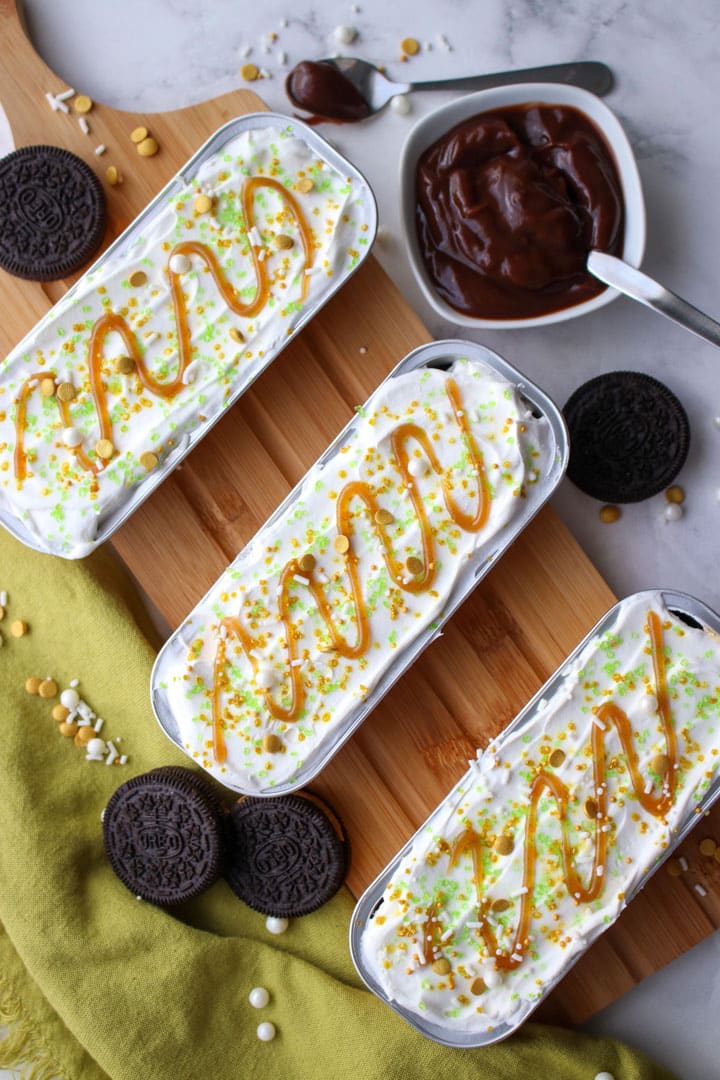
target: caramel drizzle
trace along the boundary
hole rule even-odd
[[[177,332],[179,362],[176,377],[170,381],[161,382],[150,371],[138,345],[136,336],[124,317],[114,313],[103,314],[93,325],[88,346],[88,368],[91,393],[99,424],[100,438],[112,441],[113,430],[102,373],[105,340],[109,334],[116,333],[121,337],[128,355],[134,360],[136,373],[146,390],[158,397],[172,399],[184,388],[183,375],[192,361],[192,342],[186,300],[179,274],[170,269],[170,261],[175,255],[196,256],[204,263],[225,303],[234,314],[250,318],[262,310],[271,294],[266,261],[258,258],[259,248],[247,236],[256,278],[255,297],[248,303],[241,302],[238,290],[231,285],[221,268],[214,252],[204,244],[197,241],[184,241],[175,245],[168,255],[167,269]],[[301,300],[306,300],[310,276],[305,272],[312,268],[314,253],[312,232],[295,198],[279,181],[265,177],[252,177],[243,184],[242,203],[248,235],[255,225],[254,196],[258,188],[270,187],[281,195],[293,215],[303,244],[304,260],[301,288]],[[41,379],[52,378],[57,382],[57,374],[51,370],[28,377],[21,387],[15,401],[17,408],[15,421],[16,437],[14,465],[16,479],[21,483],[27,477],[27,455],[24,444],[27,421],[27,400]],[[105,466],[93,460],[79,447],[72,450],[84,470],[97,474]],[[71,426],[69,405],[55,398],[63,426]]]
[[[451,478],[440,462],[425,430],[413,422],[403,423],[393,430],[390,438],[394,462],[407,488],[421,530],[423,571],[408,581],[403,563],[397,560],[387,528],[374,519],[379,507],[377,493],[368,482],[354,480],[343,487],[336,500],[336,523],[338,535],[348,537],[350,545],[345,557],[345,566],[350,582],[356,630],[355,640],[351,641],[340,631],[323,585],[311,571],[302,571],[295,557],[284,566],[280,576],[278,590],[279,617],[284,629],[287,654],[287,669],[290,685],[290,704],[286,707],[278,703],[268,691],[264,691],[266,705],[273,718],[288,723],[298,719],[304,706],[305,688],[299,666],[292,663],[297,657],[297,645],[292,622],[290,585],[297,574],[308,580],[307,587],[327,628],[333,651],[348,659],[356,659],[365,655],[371,644],[370,623],[359,574],[359,559],[353,550],[351,538],[355,529],[351,507],[356,500],[363,504],[381,547],[385,565],[394,584],[403,591],[416,594],[432,588],[436,574],[435,541],[423,500],[409,471],[408,443],[414,442],[421,448],[434,472],[440,476],[445,506],[454,523],[467,532],[476,533],[485,525],[489,514],[491,495],[481,452],[468,425],[459,388],[453,379],[448,378],[445,389],[477,478],[477,504],[473,513],[463,511],[453,498]],[[225,638],[231,636],[239,642],[257,675],[258,662],[255,654],[263,645],[247,630],[238,617],[225,617],[220,624],[226,631],[219,637],[214,666],[213,713],[213,751],[217,763],[224,763],[227,753],[223,734],[221,695],[229,687]]]
[[[563,879],[568,892],[578,902],[590,902],[602,894],[605,886],[605,874],[609,834],[600,827],[608,821],[608,798],[605,741],[610,724],[614,724],[624,751],[633,790],[644,810],[662,820],[674,803],[678,756],[677,741],[671,715],[667,685],[662,623],[656,612],[649,611],[648,628],[656,687],[657,706],[667,749],[668,765],[659,793],[646,792],[633,739],[632,727],[626,713],[613,702],[604,703],[593,711],[601,726],[592,724],[591,742],[593,761],[594,800],[596,809],[594,857],[588,885],[584,884],[574,862],[569,832],[568,809],[571,796],[568,788],[558,777],[540,768],[530,788],[529,809],[525,823],[523,885],[518,922],[511,946],[504,952],[498,948],[498,941],[488,919],[492,901],[483,894],[483,850],[491,845],[485,837],[468,828],[457,839],[451,849],[449,868],[453,868],[463,854],[469,853],[472,859],[473,881],[477,897],[480,926],[477,930],[497,968],[510,971],[520,965],[528,945],[535,887],[537,853],[536,838],[538,803],[546,790],[557,804],[562,831]],[[436,940],[436,910],[434,904],[428,910],[423,930],[425,963],[431,962]]]

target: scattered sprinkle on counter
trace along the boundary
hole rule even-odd
[[[602,522],[606,524],[611,524],[617,522],[621,516],[621,511],[619,507],[615,505],[604,505],[599,512],[599,517]]]
[[[148,136],[138,143],[136,148],[139,155],[146,158],[156,156],[160,148],[155,138],[151,136]]]
[[[256,81],[260,74],[259,68],[253,63],[246,63],[241,67],[240,72],[241,76],[244,80],[249,82]]]
[[[413,56],[419,53],[420,49],[420,43],[413,37],[406,37],[400,42],[401,52],[408,56]]]
[[[272,1041],[276,1035],[276,1028],[271,1022],[265,1021],[258,1025],[257,1030],[257,1036],[260,1041],[267,1042]]]
[[[333,32],[333,37],[336,42],[341,45],[346,45],[351,44],[358,38],[358,31],[354,26],[346,24],[337,25]]]
[[[680,485],[674,485],[665,490],[665,497],[668,503],[679,504],[683,503],[685,500],[685,491]]]
[[[83,94],[81,94],[74,97],[73,106],[75,112],[82,114],[86,114],[92,111],[94,103],[90,97]]]
[[[391,109],[398,115],[404,116],[410,114],[412,110],[412,105],[410,97],[406,94],[392,96],[391,102]]]
[[[671,523],[679,521],[683,516],[683,507],[677,502],[670,502],[664,509],[663,517],[666,523]]]

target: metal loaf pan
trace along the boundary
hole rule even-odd
[[[313,129],[302,122],[279,113],[259,112],[237,117],[219,128],[188,161],[118,238],[111,244],[62,299],[71,298],[88,274],[95,272],[112,257],[122,254],[152,217],[166,206],[168,199],[192,181],[201,166],[231,140],[246,131],[274,127],[290,130],[307,144],[318,157],[355,182],[357,194],[361,197],[368,227],[357,264],[337,279],[321,296],[300,315],[292,329],[273,350],[269,350],[244,383],[238,386],[223,407],[196,426],[152,473],[138,485],[128,490],[128,498],[99,517],[97,535],[87,554],[109,539],[180,463],[304,327],[351,277],[369,254],[377,232],[377,205],[372,190],[361,172]],[[25,545],[40,552],[62,556],[62,553],[40,543],[18,518],[0,504],[0,524]],[[38,329],[53,319],[53,308],[15,348],[20,348]]]
[[[396,682],[441,632],[442,627],[546,502],[560,482],[565,472],[569,451],[567,432],[561,413],[547,395],[497,354],[479,344],[455,339],[437,341],[419,347],[406,356],[387,377],[386,382],[408,372],[426,367],[447,368],[459,357],[477,360],[502,376],[518,390],[531,411],[547,420],[549,440],[548,464],[544,475],[530,488],[519,512],[481,548],[460,575],[440,618],[419,634],[384,673],[364,700],[326,742],[319,753],[289,781],[270,788],[248,791],[226,779],[220,781],[235,791],[266,797],[286,794],[307,785],[327,764]],[[163,685],[183,663],[194,622],[213,591],[214,587],[168,640],[158,655],[151,678],[151,698],[156,717],[164,731],[177,747],[185,752]],[[341,431],[315,465],[325,464],[338,453],[360,421],[356,417]],[[266,527],[274,523],[298,498],[304,482],[304,477],[267,521]]]
[[[387,887],[397,869],[435,816],[461,796],[464,790],[474,782],[474,771],[471,767],[463,776],[442,802],[360,897],[352,915],[349,937],[350,952],[356,968],[367,987],[414,1028],[430,1039],[443,1045],[464,1049],[484,1047],[503,1040],[516,1031],[555,988],[607,927],[602,925],[589,935],[587,946],[577,954],[562,972],[546,986],[541,998],[525,1005],[513,1019],[512,1023],[497,1021],[491,1033],[454,1031],[445,1026],[427,1021],[417,1014],[388,998],[364,963],[361,948],[363,929],[379,908]],[[610,609],[565,660],[525,707],[492,743],[499,749],[507,736],[532,725],[544,702],[559,686],[565,678],[566,670],[589,643],[611,625],[622,602]],[[720,615],[695,598],[683,593],[661,589],[641,591],[633,597],[660,595],[669,611],[694,626],[699,626],[720,636]],[[699,802],[677,830],[673,842],[658,859],[654,866],[627,895],[625,903],[629,903],[644,887],[646,883],[684,840],[703,815],[720,796],[720,772]]]

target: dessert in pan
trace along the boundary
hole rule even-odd
[[[362,177],[311,130],[284,117],[261,113],[233,121],[218,133],[122,236],[0,365],[0,522],[37,549],[73,558],[83,556],[108,535],[254,380],[292,335],[346,279],[368,251],[375,233],[375,202]]]
[[[152,680],[153,704],[162,726],[189,756],[223,783],[240,791],[269,795],[298,788],[315,774],[430,639],[558,484],[566,462],[565,430],[553,404],[492,352],[470,343],[449,341],[422,347],[399,364],[281,507],[231,565],[161,651]]]
[[[350,937],[356,965],[370,987],[424,1033],[451,1045],[483,1045],[504,1037],[518,1026],[597,936],[613,921],[719,793],[720,619],[707,608],[682,594],[645,592],[621,601],[602,621],[516,720],[473,761],[467,774],[357,904]]]

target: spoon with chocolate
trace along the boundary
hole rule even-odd
[[[594,277],[632,299],[658,312],[716,347],[720,348],[720,323],[631,265],[612,255],[601,251],[592,250],[587,258],[587,269]]]
[[[600,96],[606,94],[613,85],[612,71],[601,62],[567,63],[450,79],[402,83],[392,81],[372,63],[358,58],[338,57],[298,63],[288,74],[285,85],[287,95],[294,105],[311,114],[309,122],[354,122],[362,120],[383,109],[393,97],[418,90],[475,90],[517,83],[544,82],[569,83],[591,91]]]

